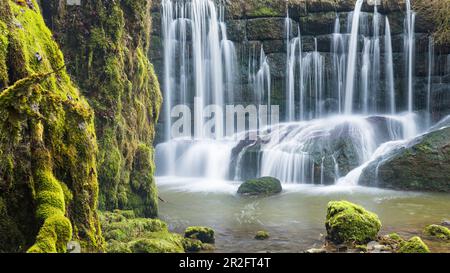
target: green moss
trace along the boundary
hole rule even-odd
[[[185,251],[190,252],[198,252],[198,251],[202,250],[202,245],[203,245],[201,241],[196,239],[184,238],[183,241],[183,247]]]
[[[265,240],[269,238],[270,236],[268,232],[264,231],[258,231],[255,236],[255,239],[260,240]]]
[[[407,241],[401,243],[398,253],[429,253],[430,251],[427,246],[420,238],[416,236],[417,237],[413,237]]]
[[[132,253],[132,251],[129,246],[128,243],[124,243],[119,241],[112,240],[108,242],[107,247],[106,249],[107,253]]]
[[[248,15],[252,17],[274,17],[279,15],[279,13],[275,10],[269,7],[259,7],[258,9],[251,11],[250,11]]]
[[[351,203],[347,201],[330,201],[328,205],[326,221],[325,225],[328,233],[327,238],[335,243],[353,243],[362,244],[376,239],[378,233],[381,227],[381,223],[377,215],[364,209],[360,206]]]
[[[6,60],[7,60],[8,48],[9,41],[8,38],[9,30],[8,32],[7,26],[4,22],[0,21],[0,90],[7,86],[9,81],[8,77],[8,70]]]
[[[211,244],[215,242],[214,234],[214,230],[210,228],[206,227],[196,226],[192,226],[194,227],[188,227],[185,231],[185,238],[197,239],[201,241],[203,243],[211,243]]]
[[[7,190],[0,192],[0,198],[4,198],[10,219],[15,222],[24,241],[12,248],[0,242],[0,251],[23,251],[27,249],[31,252],[65,252],[67,241],[73,238],[80,241],[84,250],[102,250],[103,242],[96,212],[98,191],[96,159],[97,147],[92,110],[73,85],[65,69],[64,58],[50,31],[45,24],[36,1],[32,1],[34,8],[19,5],[12,1],[2,0],[0,15],[0,74],[2,74],[2,64],[6,64],[8,82],[2,81],[5,77],[0,76],[0,85],[9,85],[0,94],[0,169],[8,172],[8,177],[0,177],[0,184],[7,186]],[[5,52],[4,44],[8,45]]]
[[[183,247],[170,241],[162,239],[149,239],[145,238],[134,241],[130,243],[130,248],[133,253],[183,253],[184,251]]]
[[[278,179],[270,177],[263,177],[261,178],[248,180],[241,184],[238,189],[237,193],[243,195],[270,195],[279,193],[283,190],[280,182]]]
[[[67,6],[56,3],[52,5],[44,5],[50,15],[48,20],[60,42],[62,49],[68,57],[68,68],[95,111],[96,134],[99,140],[99,152],[98,156],[100,188],[99,207],[103,210],[134,210],[137,216],[157,217],[157,194],[153,178],[154,173],[152,143],[155,135],[154,126],[157,121],[162,100],[158,80],[147,57],[150,38],[150,0],[117,1],[93,0],[95,1],[82,1],[80,11],[69,16],[65,16]]]
[[[401,242],[404,241],[402,237],[396,233],[392,233],[386,236],[388,237],[388,238],[397,242]]]
[[[185,241],[180,235],[168,231],[167,224],[158,219],[138,218],[134,218],[134,213],[127,211],[123,211],[115,210],[115,212],[103,212],[100,217],[104,236],[107,242],[107,252],[112,252],[116,253],[120,252],[145,253],[163,253],[184,252]]]
[[[424,234],[425,235],[437,238],[443,240],[447,241],[450,240],[450,230],[446,227],[438,225],[430,225],[426,227],[423,232]]]
[[[146,145],[141,143],[137,149],[134,158],[133,168],[131,174],[131,189],[129,198],[131,201],[131,208],[135,208],[137,215],[149,217],[156,217],[158,209],[158,200],[156,184],[153,177],[155,167],[153,163],[153,149]]]

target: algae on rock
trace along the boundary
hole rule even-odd
[[[95,111],[96,133],[99,140],[99,153],[98,157],[100,194],[99,199],[100,209],[106,210],[123,209],[134,209],[138,216],[157,217],[157,193],[153,176],[154,170],[152,143],[155,135],[155,126],[158,118],[160,105],[162,100],[158,80],[152,66],[147,57],[149,46],[151,21],[150,14],[151,1],[144,0],[126,1],[106,1],[102,0],[82,1],[80,6],[67,6],[65,1],[51,0],[42,4],[47,23],[53,30],[68,60],[68,71],[75,79]]]
[[[89,105],[72,83],[65,69],[64,58],[50,31],[45,24],[36,1],[32,0],[30,5],[18,5],[16,1],[0,0],[0,89],[0,169],[0,212],[2,219],[0,223],[0,252],[65,252],[67,242],[72,238],[80,242],[85,251],[102,251],[103,241],[96,211],[98,190],[96,161],[97,145],[94,127],[94,115]]]

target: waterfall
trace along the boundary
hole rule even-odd
[[[211,104],[223,106],[227,100],[231,103],[234,99],[233,94],[235,90],[234,82],[236,77],[237,63],[236,51],[234,45],[227,37],[226,24],[224,23],[223,8],[218,12],[213,0],[174,1],[170,0],[162,0],[162,27],[164,50],[164,75],[163,88],[165,100],[164,118],[165,124],[165,139],[170,141],[171,115],[171,108],[177,103],[192,105],[195,97],[201,109],[195,113],[195,121],[199,124],[204,124],[203,108]],[[195,137],[200,138],[204,137],[203,126],[196,126]],[[215,131],[215,137],[220,139],[224,135],[222,126],[216,126]],[[219,116],[216,116],[216,124],[222,124]],[[187,33],[192,35],[188,41]]]
[[[406,73],[407,85],[406,83],[407,89],[407,109],[410,113],[414,110],[413,108],[414,76],[413,71],[414,73],[414,65],[415,59],[414,61],[415,49],[415,18],[416,14],[412,11],[411,6],[410,0],[406,0],[406,16],[404,26],[404,48],[406,63]]]
[[[426,113],[427,116],[426,119],[427,124],[426,125],[427,129],[431,124],[431,105],[432,99],[431,97],[433,80],[432,79],[434,72],[434,41],[432,37],[429,37],[428,50],[428,73],[427,92]]]
[[[164,62],[162,82],[164,97],[164,124],[165,142],[157,145],[156,150],[157,175],[200,177],[241,180],[258,176],[272,176],[278,178],[284,183],[305,183],[327,185],[336,183],[356,184],[363,167],[376,157],[382,155],[406,139],[418,135],[417,122],[413,112],[414,84],[414,33],[415,15],[408,0],[404,25],[405,81],[405,99],[400,101],[401,96],[395,93],[393,50],[390,21],[374,6],[373,12],[361,12],[363,0],[357,1],[353,12],[348,14],[346,27],[341,25],[342,14],[336,13],[330,53],[319,52],[321,37],[302,36],[301,28],[287,15],[284,22],[286,50],[285,85],[280,87],[270,62],[277,59],[268,48],[257,42],[246,40],[237,51],[234,43],[228,39],[224,7],[211,0],[162,0],[162,34],[164,50],[163,54]],[[215,127],[215,137],[205,135],[204,128],[206,118],[216,119],[216,124],[224,124],[221,116],[208,117],[203,111],[210,103],[221,106],[236,103],[266,105],[271,114],[271,102],[284,99],[285,123],[269,123],[267,128],[257,130],[257,140],[249,141],[246,137],[255,131],[239,132],[232,136],[225,136],[222,126]],[[201,126],[195,126],[194,137],[174,138],[170,133],[172,125],[171,110],[176,104],[199,105],[199,111],[194,111],[194,121]],[[427,114],[431,114],[431,98],[434,57],[433,42],[430,38],[428,57],[428,73]],[[239,75],[242,63],[246,66],[246,75]],[[401,108],[407,108],[408,114],[400,114]],[[238,62],[238,53],[242,62]]]
[[[371,40],[368,38],[364,38],[363,60],[362,64],[361,73],[361,89],[363,93],[363,102],[362,100],[363,108],[363,113],[368,115],[369,111],[369,85],[370,87],[369,79],[371,62],[370,58]]]
[[[295,38],[291,41],[290,39],[292,35],[292,23],[290,17],[289,19],[289,13],[285,20],[286,37],[287,51],[286,58],[287,56],[286,62],[287,66],[286,75],[286,84],[287,94],[286,92],[287,104],[286,102],[287,108],[286,112],[287,114],[287,121],[295,121],[295,92],[294,87],[295,89],[294,73],[295,65],[297,60],[296,55],[296,48],[299,47],[300,53],[300,59],[301,57],[301,50],[300,46],[301,42],[301,38]]]
[[[261,48],[259,58],[259,68],[255,75],[251,77],[254,79],[252,83],[254,88],[256,101],[257,104],[262,105],[265,101],[270,109],[271,86],[271,77],[270,66],[268,62],[268,59],[265,54],[263,46]]]
[[[389,95],[388,97],[390,113],[395,115],[396,111],[395,93],[394,82],[394,77],[393,62],[392,49],[391,34],[390,25],[388,17],[386,17],[385,24],[385,68],[386,74],[385,72],[386,82],[386,91]]]
[[[333,61],[331,73],[332,73],[332,87],[336,92],[336,96],[338,103],[338,113],[342,113],[342,103],[343,89],[345,85],[346,56],[345,39],[344,35],[340,33],[340,20],[338,14],[335,20],[333,36],[331,48],[332,48],[332,53]]]
[[[372,71],[371,86],[372,94],[371,96],[372,112],[377,113],[377,108],[376,99],[379,95],[379,91],[380,73],[381,70],[380,65],[380,33],[379,35],[380,16],[378,12],[377,5],[374,5],[373,26],[373,39],[372,37],[373,48]]]
[[[353,97],[354,89],[355,75],[357,56],[359,21],[360,14],[362,5],[364,0],[358,0],[356,3],[355,10],[353,14],[351,32],[349,47],[349,51],[347,67],[346,87],[345,92],[345,114],[351,114],[353,110]]]

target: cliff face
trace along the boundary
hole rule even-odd
[[[0,7],[0,252],[65,252],[67,243],[71,238],[81,242],[83,248],[92,251],[103,250],[103,241],[97,214],[97,199],[98,191],[96,158],[97,148],[93,111],[72,82],[66,71],[63,55],[45,24],[36,1],[20,1],[0,0]]]
[[[96,132],[99,142],[98,168],[100,189],[99,208],[104,210],[123,209],[134,209],[137,216],[153,217],[157,216],[157,193],[153,176],[154,168],[152,143],[155,135],[154,126],[158,118],[161,99],[158,81],[147,56],[149,47],[151,20],[150,13],[151,0],[81,1],[81,6],[68,6],[65,1],[52,0],[41,2],[47,23],[51,28],[65,55],[69,72],[75,80],[95,111]]]
[[[354,9],[356,0],[233,0],[224,1],[215,1],[224,5],[225,16],[228,38],[234,42],[240,64],[240,70],[243,75],[240,79],[241,86],[237,86],[236,104],[248,102],[248,98],[253,98],[252,89],[248,85],[246,72],[248,68],[249,53],[254,47],[259,54],[259,49],[262,45],[270,63],[273,91],[272,103],[281,105],[285,104],[286,64],[286,55],[287,47],[286,40],[285,19],[288,13],[293,22],[292,29],[295,37],[299,26],[302,37],[303,52],[311,52],[315,50],[315,38],[317,42],[317,51],[324,57],[325,69],[324,74],[326,79],[333,76],[333,47],[333,35],[336,17],[339,17],[341,30],[346,29],[352,23],[348,21],[349,15]],[[404,22],[406,7],[406,0],[381,0],[378,9],[379,13],[388,17],[390,23],[392,38],[395,85],[397,100],[402,102],[407,96],[404,44]],[[445,27],[437,25],[432,15],[417,7],[417,13],[415,27],[415,67],[414,72],[415,108],[424,111],[426,102],[428,78],[428,46],[429,38],[434,31]],[[433,83],[432,102],[433,107],[432,112],[434,120],[438,120],[449,113],[450,97],[446,91],[450,86],[450,75],[448,70],[450,47],[444,42],[435,47],[435,62],[432,78]],[[158,75],[163,76],[163,41],[161,27],[161,0],[155,0],[153,7],[153,17],[151,60],[155,65]],[[367,14],[367,19],[370,29],[372,25],[374,6],[364,1],[362,11]],[[428,0],[412,0],[413,7],[420,2],[423,7]],[[383,19],[379,26],[380,34],[384,35],[385,24]],[[361,55],[363,50],[363,41],[360,41],[359,51]],[[384,56],[382,52],[380,66],[384,68]],[[400,111],[406,110],[399,106]]]

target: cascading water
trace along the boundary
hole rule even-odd
[[[222,105],[242,100],[237,94],[236,89],[242,85],[237,74],[240,65],[237,61],[237,52],[233,43],[228,39],[223,6],[217,7],[212,0],[193,0],[187,1],[163,0],[164,73],[165,121],[166,141],[156,147],[157,175],[200,177],[239,180],[261,176],[275,176],[285,183],[334,184],[357,184],[362,168],[376,156],[388,151],[398,143],[419,133],[413,106],[414,48],[414,14],[408,1],[405,23],[404,41],[407,100],[397,101],[394,66],[390,23],[388,17],[379,13],[376,5],[371,13],[361,11],[364,0],[357,1],[353,12],[348,14],[346,27],[341,27],[341,14],[337,13],[331,41],[331,58],[319,50],[318,39],[314,37],[314,49],[306,52],[306,37],[302,37],[300,28],[288,15],[285,20],[286,56],[284,96],[285,123],[269,124],[255,140],[246,139],[250,132],[241,132],[227,138],[222,130],[216,128],[216,137],[206,137],[201,129],[194,132],[194,137],[174,138],[170,136],[171,125],[170,110],[177,103],[192,105],[196,96],[201,110],[209,104]],[[246,103],[265,104],[270,108],[273,97],[277,91],[273,85],[271,62],[262,45],[245,42],[242,59],[248,60],[247,75],[249,90]],[[202,110],[194,114],[194,121],[203,125],[205,121]],[[429,90],[433,73],[429,70]],[[407,109],[409,113],[401,115],[400,110]],[[429,91],[427,102],[429,107],[431,95]]]
[[[410,0],[406,0],[406,16],[404,26],[404,45],[406,74],[407,84],[407,110],[411,113],[413,110],[414,83],[414,71],[415,39],[415,12],[413,12],[411,8],[411,4]]]
[[[354,88],[356,65],[357,61],[358,39],[359,23],[359,19],[363,2],[363,0],[357,0],[355,10],[353,14],[352,23],[351,33],[349,45],[349,52],[347,66],[347,72],[345,94],[345,113],[350,115],[353,111],[353,102]]]
[[[396,112],[395,91],[394,80],[394,75],[392,49],[391,33],[389,20],[386,16],[385,25],[385,55],[386,87],[386,91],[389,95],[387,100],[389,101],[390,114],[395,114]]]

